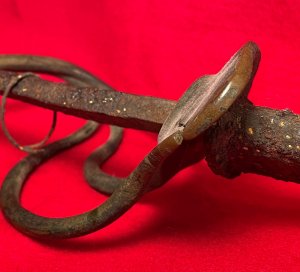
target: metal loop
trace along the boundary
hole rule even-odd
[[[31,73],[25,73],[19,75],[11,80],[4,92],[1,103],[0,112],[0,119],[1,125],[5,135],[12,144],[20,150],[29,153],[35,153],[43,151],[43,149],[42,148],[49,139],[53,133],[56,126],[57,116],[57,112],[53,110],[53,117],[51,127],[48,133],[45,138],[41,141],[37,143],[29,145],[22,145],[17,142],[9,132],[7,127],[5,123],[5,119],[4,117],[5,113],[5,109],[6,99],[9,93],[20,81],[26,77],[32,76],[36,76],[35,74]]]

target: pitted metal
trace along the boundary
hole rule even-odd
[[[187,91],[178,102],[153,97],[139,96],[116,91],[99,79],[75,65],[47,57],[16,55],[8,55],[0,56],[0,94],[47,108],[91,120],[83,128],[66,138],[45,146],[37,153],[29,155],[22,160],[9,172],[2,185],[0,201],[2,210],[5,216],[14,226],[25,234],[37,237],[68,238],[83,235],[102,228],[111,223],[129,209],[146,192],[160,187],[181,170],[205,158],[214,172],[229,178],[233,178],[244,172],[253,172],[289,181],[300,182],[300,137],[298,132],[300,127],[300,117],[288,111],[280,111],[254,106],[248,101],[247,96],[259,64],[260,52],[256,44],[250,42],[243,46],[216,75],[207,75],[197,80]],[[111,124],[111,135],[107,142],[91,154],[84,166],[86,180],[95,189],[110,196],[106,202],[93,210],[79,215],[66,218],[47,218],[36,215],[22,207],[19,200],[22,186],[32,172],[48,158],[90,137],[97,130],[98,122]],[[119,178],[106,174],[99,167],[114,154],[122,142],[122,127],[127,127],[155,132],[159,133],[157,145],[127,178]],[[64,79],[67,83],[57,83],[44,80],[38,77],[25,77],[16,84],[11,84],[19,76],[18,72],[32,72],[50,74]]]

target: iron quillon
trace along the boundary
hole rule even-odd
[[[243,46],[216,75],[207,75],[197,80],[184,94],[164,122],[158,136],[158,145],[152,150],[132,173],[126,179],[118,179],[102,172],[98,167],[116,151],[122,139],[122,129],[117,127],[111,127],[111,136],[108,142],[94,152],[89,158],[85,166],[85,176],[90,185],[100,191],[111,195],[107,201],[95,209],[79,215],[65,218],[49,218],[41,217],[30,212],[22,207],[19,200],[22,186],[29,175],[41,164],[46,160],[62,150],[69,148],[88,138],[96,131],[98,124],[90,121],[82,128],[70,136],[66,138],[43,147],[41,152],[29,155],[18,163],[8,174],[2,186],[0,199],[3,212],[5,216],[14,226],[25,234],[37,237],[67,238],[79,236],[90,233],[106,226],[118,218],[137,202],[145,192],[160,187],[179,171],[204,157],[202,138],[203,133],[220,119],[235,103],[241,97],[246,97],[258,67],[260,56],[259,48],[251,42]],[[59,76],[76,86],[99,86],[111,89],[100,80],[76,66],[58,60],[40,57],[30,58],[19,56],[5,57],[2,66],[9,70],[43,72]],[[162,104],[167,105],[166,101],[161,101]],[[26,66],[22,61],[26,58]],[[181,156],[189,153],[188,157]]]

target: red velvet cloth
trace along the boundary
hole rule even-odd
[[[300,81],[299,73],[300,61],[300,2],[295,0],[249,1],[201,1],[197,0],[175,1],[167,0],[123,1],[93,1],[71,0],[66,1],[0,0],[1,39],[0,53],[24,53],[57,57],[80,65],[98,76],[118,90],[133,93],[173,99],[178,99],[194,80],[203,75],[217,72],[223,65],[246,41],[253,40],[258,44],[262,52],[262,60],[249,97],[255,104],[275,108],[288,108],[300,114]],[[147,194],[128,212],[118,220],[104,229],[84,237],[63,241],[43,242],[26,237],[17,231],[0,214],[0,271],[300,271],[300,186],[252,174],[245,174],[233,180],[228,180],[212,173],[204,161],[179,173],[159,190]],[[89,154],[108,137],[108,128],[104,125],[94,138],[52,159],[41,167],[31,176],[24,189],[22,200],[24,207],[38,214],[46,216],[67,216],[83,212],[96,206],[107,198],[89,187],[83,177],[83,162]],[[51,112],[9,99],[7,107],[7,122],[14,136],[23,142],[28,143],[41,139],[51,124]],[[156,134],[127,129],[120,151],[105,166],[106,171],[122,176],[127,175],[156,144]],[[0,130],[0,179],[1,183],[8,172],[25,154],[14,148]],[[85,121],[59,113],[58,126],[52,139],[59,139],[82,125]]]

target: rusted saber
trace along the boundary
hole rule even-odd
[[[80,68],[64,62],[43,57],[18,56],[2,57],[0,68],[16,71],[29,71],[50,73],[60,77],[75,86],[100,86],[100,88],[86,88],[48,82],[40,79],[30,73],[18,75],[12,72],[0,72],[0,89],[5,90],[1,111],[1,120],[5,135],[7,135],[4,119],[5,97],[10,93],[12,97],[44,107],[104,123],[158,132],[158,144],[128,177],[120,179],[105,173],[99,168],[118,148],[122,135],[122,127],[113,127],[108,141],[90,155],[85,164],[85,177],[88,183],[98,191],[110,194],[108,200],[93,210],[74,216],[63,218],[48,218],[37,215],[23,208],[20,200],[22,187],[32,172],[49,158],[89,137],[96,129],[98,124],[90,121],[82,128],[68,137],[45,146],[21,160],[6,176],[0,192],[0,203],[3,213],[12,224],[26,234],[37,237],[68,238],[80,236],[102,228],[115,220],[131,207],[146,192],[160,187],[181,170],[205,157],[214,172],[229,178],[237,176],[242,172],[251,172],[271,176],[279,179],[300,182],[298,175],[300,168],[300,117],[288,111],[279,111],[254,106],[247,98],[260,60],[260,51],[255,43],[249,42],[242,47],[225,65],[217,74],[204,76],[195,81],[177,102],[151,97],[137,96],[114,91],[104,83]]]
[[[299,116],[287,111],[282,111],[261,107],[256,107],[244,98],[241,103],[237,103],[219,120],[217,124],[205,133],[206,158],[210,166],[215,173],[231,178],[236,176],[243,172],[249,172],[261,174],[288,181],[300,182],[300,132],[300,120]],[[158,132],[168,115],[176,105],[175,101],[146,96],[141,96],[108,90],[103,90],[95,88],[79,88],[60,83],[51,82],[35,77],[29,77],[23,79],[11,92],[10,97],[43,107],[79,117],[104,123],[143,130]],[[0,95],[7,85],[18,73],[0,71]]]

